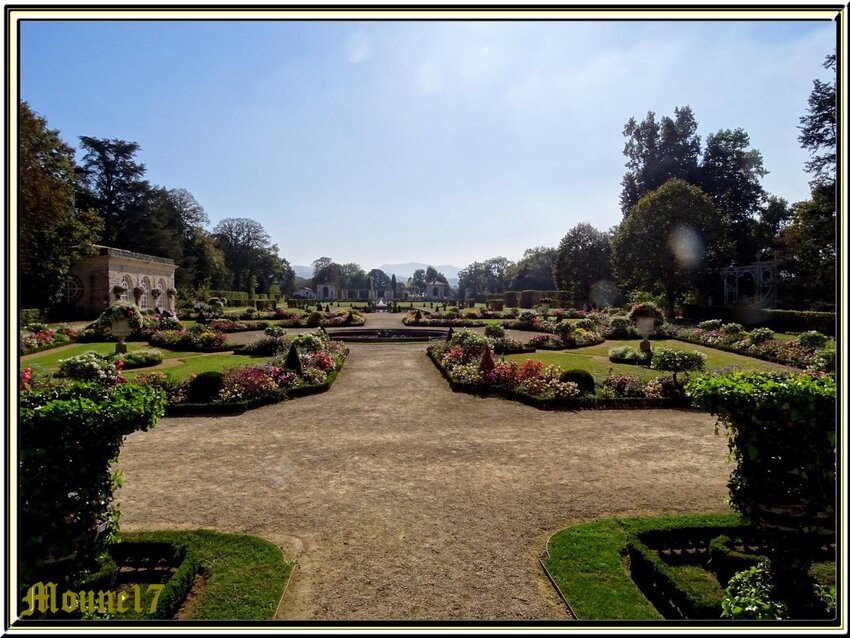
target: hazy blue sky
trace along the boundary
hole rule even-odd
[[[320,255],[369,267],[384,263],[414,261],[461,266],[500,254],[516,261],[527,247],[556,244],[572,226],[585,220],[604,230],[620,221],[618,198],[624,167],[622,128],[631,116],[672,115],[675,106],[691,105],[702,139],[721,128],[744,128],[764,157],[766,190],[794,202],[807,198],[806,153],[799,148],[797,126],[815,77],[827,78],[821,64],[835,46],[835,26],[828,22],[339,22],[26,22],[21,25],[21,96],[73,145],[81,134],[137,141],[152,184],[189,189],[206,210],[213,225],[225,217],[249,217],[261,221],[290,263],[307,265]]]

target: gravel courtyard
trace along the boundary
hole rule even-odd
[[[125,482],[118,495],[123,531],[204,528],[257,535],[275,543],[298,565],[276,615],[286,620],[569,620],[569,616],[537,563],[548,536],[565,526],[601,517],[729,511],[724,503],[729,470],[724,436],[715,436],[712,416],[686,410],[544,412],[518,403],[452,392],[419,344],[356,344],[330,392],[254,410],[235,417],[163,418],[153,431],[128,436],[119,460]]]

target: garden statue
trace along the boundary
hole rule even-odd
[[[647,361],[651,360],[652,352],[649,336],[654,332],[656,323],[661,316],[658,308],[651,304],[646,303],[642,303],[634,306],[629,314],[629,319],[636,323],[637,330],[642,338],[640,349]]]

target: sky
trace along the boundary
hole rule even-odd
[[[151,184],[189,190],[208,213],[211,228],[224,217],[247,217],[260,221],[291,265],[308,265],[320,255],[366,267],[413,261],[460,266],[499,255],[517,261],[527,247],[556,245],[574,225],[585,221],[604,231],[622,220],[618,200],[625,167],[623,127],[629,118],[643,119],[649,111],[672,116],[676,106],[691,106],[702,138],[722,128],[743,128],[765,160],[764,189],[793,203],[808,198],[807,152],[799,147],[797,128],[815,78],[829,79],[821,63],[835,48],[835,25],[824,21],[613,21],[446,21],[132,22],[56,21],[20,23],[20,96],[74,147],[80,135],[136,141]]]

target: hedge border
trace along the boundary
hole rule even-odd
[[[128,545],[143,546],[168,545],[174,549],[175,556],[182,554],[182,560],[172,576],[166,581],[157,601],[157,607],[154,613],[154,619],[168,619],[173,617],[180,608],[192,587],[195,577],[200,572],[200,562],[187,545],[126,539],[122,539],[121,542],[110,547],[110,556],[116,548],[122,547],[126,548]]]
[[[670,339],[693,345],[698,345],[703,347],[715,349],[741,356],[748,357],[802,370],[806,368],[802,368],[788,361],[767,355],[747,352],[743,352],[740,350],[732,347],[719,344],[707,344],[698,340],[685,338],[681,336],[670,337]]]
[[[673,408],[689,408],[691,404],[688,397],[674,398],[624,397],[608,399],[593,397],[582,397],[566,399],[542,399],[523,393],[516,392],[501,388],[489,388],[483,389],[454,381],[448,371],[434,356],[429,349],[425,351],[427,355],[448,382],[452,390],[483,397],[492,396],[520,402],[542,410],[612,409]]]

